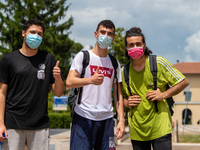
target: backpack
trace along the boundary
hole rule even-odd
[[[82,103],[81,102],[82,92],[82,87],[78,87],[80,88],[71,88],[69,93],[68,100],[68,104],[70,108],[71,114],[71,119],[73,115],[74,114],[74,110],[76,103],[77,95],[78,97],[78,104]],[[89,52],[87,50],[83,50],[85,51],[82,51],[84,55],[82,64],[83,64],[82,72],[80,78],[84,78],[85,72],[85,70],[89,63],[90,59]],[[114,70],[114,78],[116,79],[117,91],[117,99],[119,102],[118,89],[118,84],[117,71],[118,65],[117,61],[115,57],[109,54],[109,56],[111,60]]]
[[[155,91],[157,88],[157,66],[156,55],[149,55],[149,57],[150,69],[153,76],[154,88]],[[132,94],[129,83],[129,68],[130,62],[128,63],[124,66],[124,75],[125,81],[127,85],[127,89],[128,89],[130,95],[132,95]],[[173,97],[168,97],[170,98],[166,98],[170,111],[172,117],[174,112],[172,108],[174,103]],[[155,105],[155,111],[158,112],[157,101],[158,100],[154,101]],[[170,88],[170,87],[167,83],[167,86],[166,90]]]

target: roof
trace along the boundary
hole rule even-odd
[[[200,62],[181,62],[183,63],[179,63],[172,65],[179,70],[182,74],[200,74]]]

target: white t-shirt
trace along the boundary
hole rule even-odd
[[[104,80],[102,84],[100,85],[96,85],[90,84],[86,86],[83,87],[82,95],[81,104],[77,104],[76,100],[75,112],[79,115],[85,118],[92,120],[99,121],[107,119],[113,117],[112,97],[112,91],[111,93],[113,82],[114,81],[115,83],[114,73],[114,69],[111,61],[109,55],[106,56],[108,57],[100,57],[96,55],[91,51],[89,50],[90,59],[89,64],[86,68],[85,77],[86,78],[93,76],[93,75],[96,71],[96,70],[99,65],[99,73],[104,74]],[[83,52],[79,52],[75,57],[71,66],[70,70],[77,70],[81,75],[82,70]],[[121,68],[119,62],[117,61],[118,62],[118,66],[117,71],[118,82],[122,82],[121,73]]]

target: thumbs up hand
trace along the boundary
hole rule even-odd
[[[92,84],[97,85],[101,85],[102,84],[104,79],[104,75],[102,74],[97,73],[99,72],[99,65],[98,68],[97,67],[96,71],[92,77]]]
[[[59,62],[58,60],[54,68],[53,69],[53,76],[55,79],[56,80],[60,78],[61,78],[61,71],[59,67],[60,60]]]

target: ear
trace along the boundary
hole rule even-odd
[[[97,39],[98,38],[97,31],[95,31],[94,34],[95,38]]]
[[[146,49],[146,43],[144,43],[144,49]]]
[[[125,45],[125,50],[128,51],[126,46]]]
[[[25,36],[25,31],[23,29],[22,34],[23,39]]]

